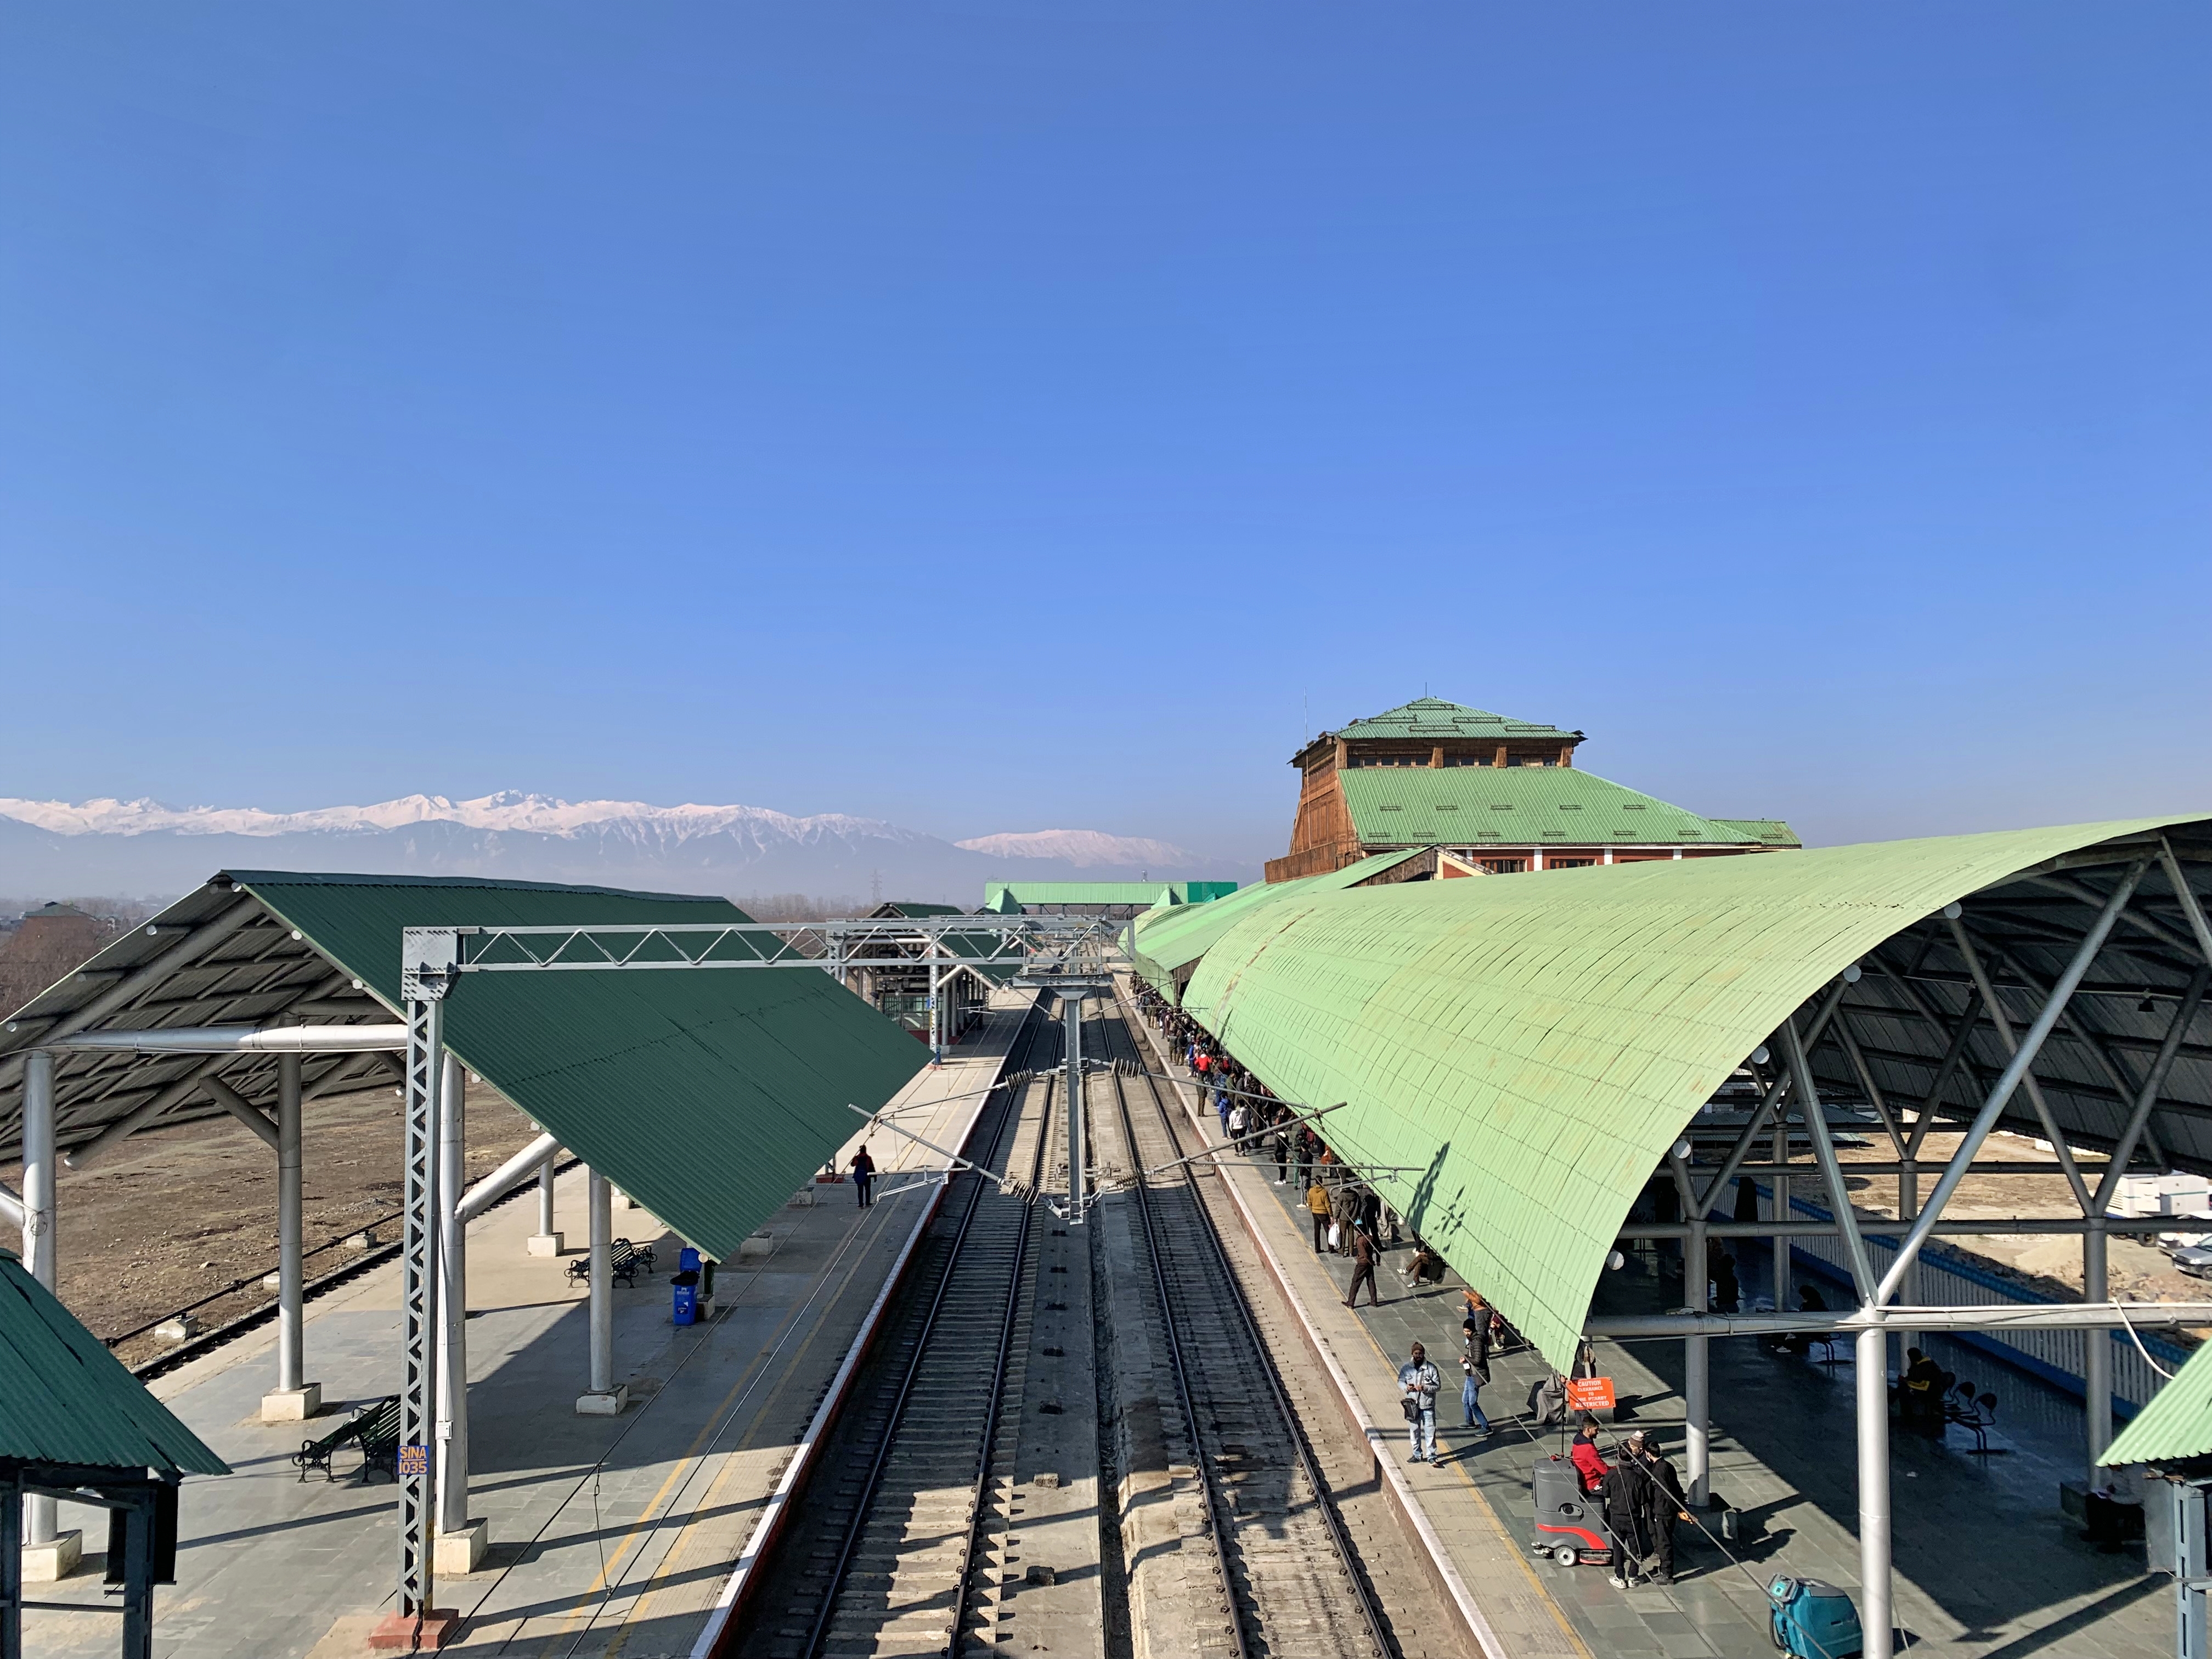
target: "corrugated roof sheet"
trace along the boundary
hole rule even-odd
[[[138,1382],[24,1267],[14,1252],[0,1249],[0,1458],[182,1474],[228,1474],[231,1469]]]
[[[1480,845],[1485,842],[1539,844],[1547,842],[1741,846],[1756,838],[1579,769],[1547,767],[1370,767],[1346,769],[1340,780],[1357,834],[1363,845]]]
[[[1740,833],[1744,839],[1778,848],[1797,848],[1802,844],[1786,822],[1778,820],[1715,817],[1708,820],[1724,830]]]
[[[2175,1462],[2212,1454],[2212,1342],[2199,1346],[2183,1366],[2137,1413],[2097,1461],[2104,1467],[2120,1467],[2131,1464]],[[2096,1333],[2092,1340],[2104,1340],[2103,1333]]]
[[[1133,904],[1148,906],[1163,902],[1178,904],[1218,901],[1218,894],[1237,891],[1236,882],[1142,881],[1135,882],[1036,882],[991,883],[987,885],[985,908],[997,909],[1010,898],[1014,904]]]
[[[1440,739],[1472,738],[1575,740],[1583,734],[1541,723],[1522,721],[1437,698],[1424,697],[1374,716],[1352,722],[1334,735],[1349,740],[1435,738]]]
[[[847,1104],[878,1109],[927,1061],[907,1034],[824,973],[794,968],[613,972],[488,973],[465,975],[447,1005],[447,1042],[456,1054],[567,1147],[712,1256],[727,1259],[849,1137],[854,1120]],[[232,878],[398,1009],[401,931],[408,927],[744,921],[727,901],[528,884],[239,872]]]
[[[1595,1281],[1631,1205],[1681,1128],[1753,1048],[1842,969],[1944,905],[2046,860],[2121,836],[2192,820],[2179,817],[1812,850],[1784,859],[1744,857],[1601,866],[1516,879],[1431,882],[1328,892],[1299,883],[1280,900],[1249,911],[1202,957],[1182,1005],[1277,1093],[1295,1103],[1347,1104],[1327,1121],[1356,1166],[1420,1170],[1377,1182],[1394,1206],[1562,1369],[1571,1361]]]

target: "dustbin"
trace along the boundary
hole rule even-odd
[[[697,1320],[698,1289],[701,1279],[701,1256],[697,1249],[686,1246],[680,1251],[678,1272],[672,1276],[672,1322],[678,1326],[694,1325]]]

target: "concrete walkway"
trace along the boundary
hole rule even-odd
[[[489,1522],[490,1553],[479,1572],[438,1583],[435,1601],[469,1616],[461,1652],[648,1658],[688,1655],[753,1523],[925,1203],[929,1186],[893,1176],[875,1207],[858,1210],[850,1185],[815,1188],[821,1201],[787,1207],[770,1224],[771,1255],[718,1273],[719,1313],[711,1324],[675,1328],[665,1283],[678,1243],[642,1210],[617,1211],[615,1232],[660,1245],[660,1274],[617,1290],[616,1371],[635,1403],[615,1419],[574,1414],[586,1367],[586,1299],[556,1261],[526,1255],[537,1214],[528,1191],[470,1226],[471,1514]],[[258,1333],[160,1379],[154,1390],[238,1471],[229,1479],[190,1480],[183,1490],[178,1583],[159,1593],[155,1650],[165,1658],[351,1659],[393,1595],[397,1557],[392,1486],[358,1484],[352,1454],[340,1454],[337,1481],[299,1480],[289,1456],[353,1403],[397,1391],[399,1355],[396,1264],[309,1305],[307,1368],[332,1405],[313,1425],[263,1427],[257,1409],[272,1367],[273,1330]],[[1007,995],[939,1071],[923,1073],[892,1104],[929,1139],[957,1146],[1018,1026],[1027,999]],[[117,1634],[110,1612],[27,1614],[27,1650],[42,1655],[112,1654]],[[100,1516],[65,1505],[63,1525],[88,1527],[86,1567],[41,1594],[101,1609]],[[584,1172],[576,1170],[557,1187],[558,1219],[573,1240],[581,1231]],[[932,1154],[872,1145],[886,1170],[920,1167]]]
[[[1530,1466],[1565,1444],[1523,1427],[1529,1392],[1547,1369],[1528,1351],[1496,1360],[1481,1405],[1498,1431],[1485,1440],[1457,1427],[1462,1281],[1408,1292],[1399,1278],[1411,1249],[1389,1252],[1381,1308],[1344,1309],[1350,1262],[1315,1254],[1299,1193],[1274,1184],[1273,1166],[1243,1166],[1230,1175],[1289,1279],[1304,1312],[1380,1424],[1400,1421],[1395,1371],[1417,1339],[1445,1375],[1437,1465],[1404,1465],[1411,1486],[1511,1654],[1590,1656],[1601,1659],[1771,1659],[1765,1584],[1778,1573],[1822,1578],[1856,1592],[1858,1583],[1850,1350],[1837,1367],[1771,1354],[1750,1338],[1712,1344],[1713,1491],[1742,1512],[1745,1536],[1725,1547],[1678,1522],[1675,1585],[1614,1590],[1604,1569],[1559,1569],[1528,1551]],[[2008,1401],[1996,1457],[1972,1457],[1959,1430],[1948,1449],[1896,1437],[1893,1454],[1897,1610],[1912,1650],[1936,1659],[2153,1658],[2172,1653],[2172,1595],[2166,1580],[2145,1577],[2142,1546],[2102,1556],[2057,1514],[2057,1480],[2075,1473],[2081,1418],[2033,1380],[1964,1349],[1940,1361],[1994,1388]],[[1613,1433],[1645,1426],[1681,1468],[1680,1344],[1600,1345],[1600,1362],[1631,1407]],[[1646,1266],[1601,1285],[1601,1312],[1679,1305],[1679,1284],[1662,1285]],[[1184,1088],[1194,1119],[1218,1142],[1218,1126]]]

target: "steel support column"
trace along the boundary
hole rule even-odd
[[[1707,1501],[1710,1487],[1710,1337],[1693,1334],[1685,1338],[1686,1461],[1689,1498],[1693,1506],[1702,1508]],[[1700,1219],[1691,1223],[1685,1256],[1685,1306],[1700,1314],[1708,1310],[1709,1274],[1706,1223]]]
[[[276,1391],[295,1395],[304,1388],[304,1310],[301,1055],[286,1053],[278,1058],[277,1140],[279,1278]]]
[[[1863,1632],[1863,1659],[1893,1659],[1891,1519],[1887,1334],[1879,1326],[1860,1330],[1855,1344],[1861,1599],[1860,1613]]]
[[[588,1171],[587,1194],[589,1238],[589,1393],[604,1398],[613,1395],[611,1240],[611,1189],[608,1178],[595,1168]]]
[[[398,1612],[400,1619],[419,1620],[431,1609],[433,1576],[430,1528],[434,1510],[434,1399],[438,1100],[443,1068],[443,979],[421,975],[408,1004],[409,1044],[406,1054],[401,1300],[404,1348],[398,1459],[399,1580]]]
[[[469,1480],[465,1223],[459,1212],[465,1180],[465,1069],[449,1051],[444,1057],[441,1079],[437,1175],[438,1288],[436,1532],[459,1533],[466,1528]]]
[[[22,1261],[30,1275],[50,1291],[57,1290],[57,1160],[55,1131],[55,1061],[52,1051],[36,1048],[25,1059],[21,1098]],[[57,1537],[58,1514],[55,1498],[34,1495],[23,1499],[23,1542],[31,1545],[51,1544]]]
[[[2112,1440],[2112,1340],[2106,1331],[2090,1330],[2083,1334],[2087,1479],[2094,1488],[2102,1480],[2097,1462]],[[2108,1240],[2101,1216],[2092,1216],[2083,1237],[2084,1303],[2101,1304],[2110,1300],[2107,1249]]]
[[[929,966],[928,1022],[928,1041],[931,1066],[940,1066],[942,1060],[941,1024],[939,1007],[940,994],[940,969],[937,961],[932,960]]]
[[[549,1158],[539,1169],[538,1175],[537,1237],[550,1238],[555,1235],[555,1184],[556,1177],[555,1159]]]
[[[1772,1176],[1769,1219],[1781,1223],[1791,1219],[1790,1176],[1781,1171],[1789,1164],[1790,1141],[1787,1121],[1777,1124],[1774,1132],[1774,1161],[1778,1169]],[[1790,1306],[1792,1291],[1792,1246],[1787,1235],[1778,1234],[1771,1242],[1773,1299],[1777,1311],[1786,1311]]]

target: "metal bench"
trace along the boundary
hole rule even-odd
[[[617,1282],[634,1285],[635,1275],[641,1270],[650,1273],[655,1271],[656,1255],[652,1246],[638,1247],[625,1237],[611,1240],[610,1256],[611,1276]],[[587,1254],[567,1264],[566,1275],[572,1283],[587,1283],[590,1276],[590,1259]]]
[[[333,1462],[336,1453],[350,1443],[362,1450],[364,1480],[371,1466],[381,1463],[389,1474],[396,1461],[399,1419],[399,1398],[395,1395],[374,1402],[320,1438],[304,1442],[300,1451],[292,1456],[302,1482],[311,1468],[321,1468],[327,1480],[335,1480]]]

